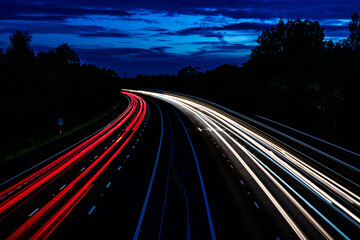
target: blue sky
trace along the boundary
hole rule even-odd
[[[221,64],[240,64],[248,59],[252,48],[256,45],[257,36],[265,29],[278,22],[279,18],[286,20],[299,18],[319,21],[325,30],[326,41],[332,38],[335,42],[349,35],[348,26],[351,13],[355,11],[360,11],[360,1],[347,1],[317,0],[309,1],[281,0],[277,1],[271,0],[199,0],[169,0],[165,1],[155,0],[104,0],[100,1],[92,0],[81,0],[63,1],[55,0],[39,1],[33,0],[29,1],[0,0],[0,48],[5,50],[9,43],[9,36],[17,29],[30,32],[33,36],[32,45],[36,52],[53,49],[63,43],[68,43],[80,56],[82,63],[91,63],[103,67],[115,69],[121,77],[126,71],[128,76],[135,76],[140,73],[155,74],[163,73],[170,74],[176,73],[178,69],[189,65],[198,66],[205,70],[212,69]]]

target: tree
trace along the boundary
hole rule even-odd
[[[349,42],[353,49],[356,49],[360,47],[360,21],[359,16],[357,12],[356,12],[351,15],[351,21],[349,24],[350,35],[348,39]]]
[[[73,64],[80,64],[80,59],[74,50],[73,50],[69,47],[67,43],[63,43],[63,44],[58,47],[57,47],[55,51],[60,61],[63,62]]]
[[[30,46],[30,44],[32,37],[28,32],[23,32],[19,30],[17,30],[14,34],[9,37],[10,41],[10,45],[8,48],[6,53],[11,56],[14,56],[18,58],[25,57],[34,56],[34,52]]]
[[[281,18],[277,26],[272,26],[270,30],[265,30],[258,38],[256,42],[260,44],[253,49],[252,50],[251,57],[256,57],[260,55],[269,55],[267,56],[279,54],[283,49],[284,45],[285,33],[285,26],[284,22]]]
[[[181,77],[194,77],[198,76],[201,72],[201,67],[197,66],[196,67],[188,66],[183,68],[178,71],[177,75]]]
[[[266,30],[258,37],[257,42],[259,45],[252,49],[251,57],[252,59],[263,56],[267,58],[277,56],[285,55],[290,58],[297,59],[302,56],[306,58],[301,60],[312,60],[313,56],[321,54],[324,49],[325,42],[324,41],[324,34],[323,29],[317,21],[313,22],[309,20],[302,20],[298,19],[294,21],[290,20],[285,24],[281,18],[276,26],[272,26],[270,30]]]

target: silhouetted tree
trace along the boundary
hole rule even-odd
[[[351,21],[349,24],[350,35],[348,39],[352,47],[356,49],[360,47],[360,21],[359,16],[357,12],[356,12],[351,15]]]
[[[57,117],[64,117],[66,124],[66,129],[72,128],[88,121],[110,109],[120,101],[120,86],[117,81],[117,74],[112,69],[101,69],[94,65],[80,64],[80,60],[75,51],[70,48],[66,43],[53,50],[38,53],[35,57],[30,45],[31,35],[26,32],[16,31],[10,38],[10,44],[5,54],[0,53],[0,108],[6,128],[0,135],[0,141],[9,143],[0,147],[0,157],[14,150],[31,147],[32,144],[57,134]]]
[[[201,67],[197,66],[193,67],[192,66],[189,66],[185,67],[179,70],[177,74],[180,77],[194,77],[198,76],[201,72]]]
[[[74,50],[73,50],[69,47],[67,43],[63,43],[63,44],[58,47],[57,47],[55,51],[60,61],[67,63],[74,64],[78,64],[80,63],[80,59]]]
[[[10,41],[10,45],[7,50],[7,54],[9,55],[21,57],[33,56],[34,54],[32,49],[30,46],[30,44],[32,37],[28,32],[24,32],[17,30],[14,34],[9,37]]]

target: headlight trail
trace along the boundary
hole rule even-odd
[[[249,165],[243,160],[237,152],[239,150],[245,153],[248,157],[281,191],[299,210],[325,238],[329,239],[333,238],[298,201],[293,197],[295,196],[301,200],[305,205],[311,209],[345,239],[350,239],[345,233],[307,200],[302,196],[282,178],[271,169],[275,167],[295,180],[328,206],[345,218],[357,228],[360,228],[360,218],[359,216],[360,198],[359,194],[325,172],[291,153],[286,149],[255,131],[238,122],[239,120],[222,112],[214,107],[202,102],[174,94],[163,92],[161,93],[149,91],[134,91],[143,94],[152,96],[168,102],[190,114],[191,116],[201,120],[211,133],[215,134],[222,144],[228,148],[259,186],[295,232],[299,238],[306,239],[306,236],[271,193],[256,175]],[[270,161],[273,167],[267,165],[238,142],[235,138],[240,139],[252,148],[251,149]],[[237,146],[236,150],[233,145]]]

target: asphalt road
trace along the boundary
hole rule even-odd
[[[340,173],[332,165],[330,170],[298,153],[284,143],[270,137],[259,126],[255,127],[208,103],[178,95],[145,91],[133,93],[125,93],[129,101],[129,105],[120,116],[93,134],[52,158],[34,160],[33,166],[17,169],[21,161],[0,170],[10,172],[0,186],[0,239],[153,239],[306,239],[357,238],[359,231],[359,191],[357,179],[359,173],[356,167],[337,162],[343,167]],[[58,153],[51,148],[43,148],[45,156]],[[348,172],[352,175],[350,179],[343,175]]]

